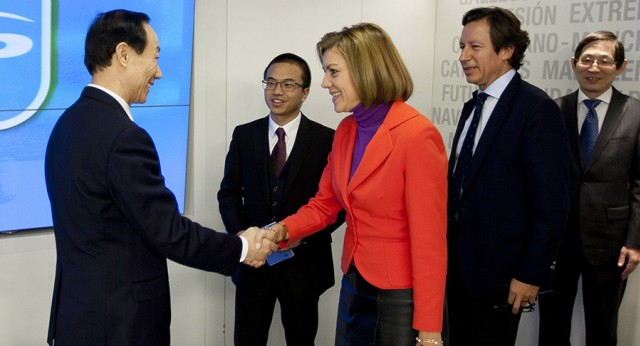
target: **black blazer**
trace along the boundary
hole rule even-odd
[[[640,249],[640,100],[625,95],[613,88],[611,100],[591,159],[587,167],[583,167],[578,128],[577,109],[578,91],[562,97],[556,100],[563,114],[568,131],[571,154],[571,209],[567,234],[567,238],[575,241],[574,237],[580,236],[586,257],[594,265],[616,265],[622,246]]]
[[[271,196],[269,191],[270,157],[268,139],[268,116],[236,127],[234,131],[225,163],[225,170],[218,194],[219,209],[227,231],[234,234],[251,226],[265,226],[274,220],[281,220],[295,212],[317,193],[320,178],[327,163],[327,158],[331,150],[334,130],[312,121],[303,114],[293,148],[286,164],[287,174],[280,215],[272,215]],[[295,257],[271,267],[266,265],[258,269],[241,265],[233,276],[233,280],[239,290],[248,290],[259,288],[260,283],[275,277],[272,271],[277,270],[284,273],[293,291],[301,295],[319,295],[334,284],[334,277],[331,247],[331,233],[344,221],[344,212],[335,224],[305,239],[303,244],[294,249]]]
[[[48,339],[49,344],[68,345],[170,345],[170,303],[167,258],[185,265],[229,275],[238,266],[242,245],[239,238],[205,228],[180,216],[174,195],[165,186],[154,144],[148,133],[130,120],[124,110],[114,98],[97,88],[86,87],[79,98],[58,120],[50,136],[45,159],[45,178],[52,210],[57,256],[55,280]]]
[[[452,222],[449,231],[450,271],[469,291],[483,297],[493,298],[514,278],[529,284],[546,287],[550,284],[551,272],[561,237],[566,224],[568,209],[568,170],[569,151],[566,133],[558,107],[542,90],[525,82],[517,72],[498,101],[477,145],[470,168],[470,174],[463,187],[463,192],[457,206],[450,206],[449,214],[457,212],[458,221]],[[474,101],[470,100],[464,105],[454,138],[450,156],[449,175],[451,179],[456,158],[456,149],[465,122],[474,107]]]

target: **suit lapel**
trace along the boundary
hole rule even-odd
[[[572,154],[572,157],[578,167],[582,170],[583,164],[578,128],[577,105],[578,91],[574,92],[560,99],[560,105],[561,112],[565,118],[565,123],[568,135],[570,150]]]
[[[253,148],[250,152],[256,153],[255,169],[258,170],[256,177],[262,177],[262,192],[266,202],[266,205],[270,205],[271,196],[269,190],[270,183],[269,178],[270,173],[269,168],[269,157],[270,159],[268,132],[269,116],[262,119],[254,129],[254,132],[249,140],[252,142]],[[246,164],[252,164],[250,161]]]
[[[368,177],[387,159],[393,148],[393,144],[390,133],[393,128],[410,118],[417,115],[416,111],[411,112],[411,108],[405,107],[405,103],[395,102],[392,106],[381,125],[365,149],[364,155],[356,171],[348,185],[349,192],[353,191],[360,184]],[[353,152],[356,135],[351,143],[351,152]],[[349,174],[351,166],[344,170]]]
[[[384,121],[367,146],[363,157],[351,180],[348,184],[349,193],[353,190],[375,171],[377,167],[383,163],[391,152],[393,146],[390,135],[390,131]],[[344,170],[350,174],[351,169],[351,165]]]
[[[457,149],[461,134],[474,106],[474,101],[477,91],[473,92],[473,98],[465,103],[461,112],[461,117],[457,126],[452,144],[450,151],[448,170],[448,177],[452,178],[457,157]]]
[[[608,144],[612,136],[620,124],[627,106],[626,100],[620,92],[613,88],[613,91],[609,106],[599,135],[597,139],[590,163],[597,161],[597,157],[600,156]]]
[[[336,133],[332,155],[333,174],[334,174],[341,193],[341,197],[347,209],[350,209],[348,194],[349,178],[350,176],[351,164],[353,157],[353,150],[357,133],[357,124],[352,114],[339,125],[344,127],[344,129]]]
[[[463,183],[463,193],[468,190],[468,186],[472,183],[487,154],[490,150],[492,144],[498,134],[508,115],[517,91],[519,89],[521,81],[520,75],[516,73],[500,97],[484,129],[474,152],[468,176]]]
[[[293,148],[286,164],[287,166],[287,174],[284,193],[283,194],[283,200],[287,200],[289,194],[298,175],[305,158],[309,153],[310,148],[313,141],[314,132],[313,132],[311,124],[307,117],[302,114],[300,123]]]

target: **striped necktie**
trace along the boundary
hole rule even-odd
[[[587,114],[582,126],[580,136],[581,147],[583,156],[583,161],[584,167],[586,167],[592,155],[598,136],[598,117],[595,109],[601,101],[596,99],[585,99],[584,102],[588,109]]]

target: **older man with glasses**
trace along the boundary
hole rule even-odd
[[[540,333],[539,346],[570,345],[572,314],[579,280],[581,276],[587,345],[616,345],[618,311],[621,304],[628,276],[635,270],[640,259],[640,120],[640,100],[625,95],[612,86],[616,77],[622,74],[626,67],[623,45],[612,32],[597,31],[585,36],[578,45],[571,60],[579,87],[577,91],[556,100],[562,111],[568,132],[571,151],[570,213],[568,225],[561,245],[557,263],[557,279],[552,292],[540,295]]]

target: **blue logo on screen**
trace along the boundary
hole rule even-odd
[[[0,75],[2,79],[2,90],[0,94],[0,130],[6,129],[19,125],[35,114],[46,98],[50,87],[51,79],[51,0],[42,0],[41,4],[31,1],[13,1],[0,5]]]

